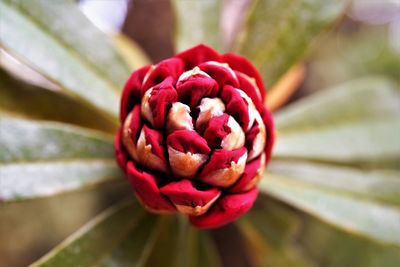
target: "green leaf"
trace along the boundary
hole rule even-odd
[[[304,58],[310,47],[318,36],[327,29],[338,19],[345,9],[347,0],[339,0],[326,2],[315,0],[259,0],[253,2],[253,7],[250,9],[246,23],[244,24],[242,36],[238,41],[236,50],[241,54],[249,58],[259,69],[268,85],[272,85],[293,65]]]
[[[324,45],[318,46],[313,52],[308,61],[307,68],[308,66],[307,77],[304,87],[310,92],[335,84],[342,83],[349,80],[367,75],[382,75],[391,78],[395,81],[399,82],[400,54],[393,44],[390,37],[387,24],[380,25],[364,24],[360,24],[356,31],[348,31],[348,23],[343,23],[324,40]]]
[[[75,190],[45,198],[37,198],[27,201],[23,201],[4,203],[0,203],[0,249],[1,253],[0,262],[0,266],[27,266],[34,261],[49,251],[59,243],[112,204],[132,195],[132,191],[130,186],[126,179],[119,179],[108,182],[87,187],[80,190]],[[14,242],[17,240],[21,242]]]
[[[178,52],[198,44],[203,43],[208,45],[218,50],[222,49],[222,43],[220,31],[220,15],[222,2],[213,0],[190,1],[182,0],[174,0],[173,3],[175,18],[175,48]]]
[[[201,232],[188,225],[186,218],[173,216],[161,216],[157,217],[145,214],[137,204],[125,203],[116,206],[98,216],[34,264],[33,266],[151,266],[213,266],[219,266],[214,249],[205,232]]]
[[[398,169],[400,160],[400,144],[397,140],[400,130],[400,96],[395,85],[380,79],[365,78],[345,84],[306,98],[283,110],[275,115],[278,132],[278,140],[274,149],[274,158],[305,159],[355,165],[369,167],[378,166]]]
[[[358,199],[362,199],[400,206],[400,172],[395,170],[384,169],[361,170],[354,168],[344,167],[332,165],[297,161],[293,161],[273,160],[268,167],[268,173],[267,177],[273,176],[279,179],[290,181],[296,183],[300,183],[314,188],[318,188],[323,191],[329,191],[347,196],[350,196]]]
[[[64,94],[41,88],[27,84],[10,76],[4,71],[0,70],[0,110],[15,114],[29,119],[52,120],[80,125],[81,126],[97,129],[111,133],[115,133],[117,128],[116,121],[95,110],[76,101]]]
[[[72,2],[26,1],[1,0],[0,5],[2,17],[2,33],[1,44],[8,52],[62,87],[68,94],[96,107],[112,116],[117,117],[119,99],[118,94],[120,86],[106,78],[109,74],[122,83],[128,77],[128,71],[120,74],[121,64],[108,59],[111,49],[108,45],[103,45],[106,40],[84,17]],[[100,72],[97,66],[104,66],[104,70]],[[104,55],[105,60],[96,60]],[[102,72],[106,71],[107,75]]]
[[[254,266],[269,266],[274,267],[299,266],[314,266],[312,259],[309,259],[302,255],[300,250],[292,245],[293,238],[297,235],[302,224],[300,217],[295,213],[282,208],[281,205],[277,204],[272,200],[261,199],[256,202],[255,207],[242,219],[238,223],[243,234],[246,238],[248,251],[252,256]]]
[[[191,266],[195,267],[208,266],[221,266],[213,244],[207,232],[198,230],[189,225],[186,217],[182,216],[175,216],[171,218],[167,218],[167,222],[160,226],[166,228],[160,233],[156,243],[144,266],[152,267],[153,266],[163,266],[180,267]]]
[[[117,167],[114,160],[114,151],[112,137],[82,128],[74,127],[66,124],[45,122],[37,122],[13,118],[0,118],[0,173],[0,199],[9,201],[24,198],[28,198],[49,195],[104,181],[121,176],[121,172]]]
[[[46,255],[31,265],[33,266],[94,266],[120,243],[127,235],[131,230],[138,226],[145,213],[138,203],[129,201],[112,207],[99,215],[75,233],[60,244]]]
[[[338,267],[348,266],[359,267],[386,267],[396,266],[400,258],[400,247],[390,246],[352,234],[345,230],[335,227],[301,212],[296,211],[284,204],[273,199],[260,197],[255,206],[243,219],[239,221],[239,225],[247,239],[248,244],[247,248],[253,253],[254,266],[269,266],[273,267],[282,266],[315,266]]]
[[[367,236],[370,238],[378,240],[384,243],[400,245],[400,208],[381,204],[359,198],[338,194],[334,192],[330,192],[314,186],[307,185],[289,178],[285,178],[281,176],[277,177],[272,175],[263,180],[260,186],[263,191],[291,205],[307,212],[325,221],[339,226],[349,232]]]
[[[113,43],[112,38],[93,25],[85,15],[80,10],[76,2],[72,0],[56,1],[39,0],[27,1],[3,0],[4,2],[9,4],[23,15],[31,19],[38,27],[42,27],[44,32],[51,36],[64,46],[79,58],[82,62],[94,70],[101,77],[110,82],[120,91],[125,81],[130,73],[130,69],[121,57]]]

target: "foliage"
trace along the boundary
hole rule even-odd
[[[179,216],[156,216],[146,213],[127,191],[128,187],[114,161],[112,134],[116,131],[120,90],[131,69],[147,61],[141,50],[125,41],[117,40],[99,30],[82,14],[74,1],[24,1],[0,0],[1,48],[15,58],[51,81],[57,87],[57,91],[25,83],[4,70],[0,71],[0,255],[10,247],[19,252],[14,242],[22,242],[24,237],[33,244],[48,248],[112,202],[110,207],[98,215],[36,262],[32,266],[220,266],[222,262],[209,232],[193,229]],[[347,2],[338,0],[327,3],[310,0],[291,1],[257,0],[243,13],[245,19],[234,45],[235,50],[247,56],[257,64],[268,84],[273,85],[287,70],[313,51],[311,69],[315,69],[320,58],[325,65],[318,70],[328,80],[325,84],[342,83],[291,104],[276,113],[277,139],[272,161],[261,184],[262,195],[251,212],[236,224],[248,247],[248,253],[253,266],[397,266],[400,261],[400,145],[398,138],[400,131],[400,97],[395,72],[397,61],[386,55],[382,61],[375,60],[352,73],[330,75],[329,66],[342,66],[315,45],[328,40],[320,38],[344,12]],[[222,50],[223,41],[219,29],[221,6],[219,1],[193,1],[173,0],[176,22],[176,49],[181,50],[199,42],[204,42]],[[56,238],[45,244],[46,234],[38,230],[43,223]],[[11,265],[14,261],[6,254],[0,258],[0,265]],[[384,75],[380,76],[366,76],[372,72]],[[361,51],[354,49],[343,53],[356,53]]]

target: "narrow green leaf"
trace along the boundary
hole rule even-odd
[[[254,62],[259,69],[268,85],[272,85],[294,64],[303,59],[306,54],[315,40],[322,32],[330,27],[334,21],[338,19],[345,9],[347,0],[339,0],[326,2],[315,0],[259,0],[253,2],[253,7],[250,9],[247,21],[244,26],[242,37],[238,42],[237,51],[249,58]]]
[[[374,166],[387,167],[400,169],[400,143],[398,139],[400,132],[400,119],[394,118],[392,119],[383,119],[380,121],[373,121],[366,120],[362,122],[342,125],[330,128],[317,129],[280,136],[274,150],[274,158],[282,158],[305,159],[320,161],[328,161],[336,163],[360,165],[370,167]]]
[[[60,244],[46,255],[30,266],[93,266],[97,264],[119,244],[134,227],[136,227],[145,213],[136,202],[133,205],[132,201],[120,204],[113,207],[100,214],[78,231]]]
[[[389,117],[397,117],[400,113],[400,93],[397,85],[382,77],[366,77],[344,83],[322,91],[305,98],[299,100],[276,113],[274,116],[279,133],[285,135],[293,132],[306,131],[310,129],[332,127],[345,123],[351,123],[366,119],[372,120]]]
[[[281,111],[275,117],[278,130],[278,140],[274,149],[274,158],[291,158],[321,161],[327,161],[344,164],[362,165],[369,167],[376,166],[394,168],[400,168],[400,145],[398,138],[400,131],[400,94],[395,85],[382,79],[372,78],[366,78],[350,82],[304,99]]]
[[[220,30],[220,15],[222,2],[213,0],[190,1],[184,0],[172,0],[175,16],[175,41],[176,45],[175,47],[177,51],[182,51],[200,43],[204,43],[216,49],[220,50],[222,45]]]
[[[24,16],[29,17],[37,26],[42,28],[44,32],[53,37],[58,42],[65,47],[81,61],[95,71],[99,77],[111,82],[117,90],[121,89],[130,72],[130,69],[118,53],[118,49],[113,45],[112,38],[93,25],[85,15],[80,10],[76,1],[70,0],[57,1],[37,0],[28,1],[2,0],[16,9]]]
[[[301,226],[301,219],[297,214],[282,208],[280,205],[269,199],[261,199],[256,202],[255,206],[238,224],[248,243],[248,248],[253,260],[254,266],[269,266],[274,267],[299,266],[314,266],[312,260],[307,258],[302,255],[300,250],[292,245],[293,237],[297,236]]]
[[[206,232],[198,230],[189,225],[186,218],[182,216],[175,216],[173,217],[165,217],[157,227],[158,231],[158,235],[153,245],[151,252],[143,262],[143,265],[139,264],[138,266],[146,266],[150,267],[155,266],[161,266],[182,267],[189,266],[193,267],[208,266],[221,266],[214,246]]]
[[[156,227],[159,220],[160,219],[156,217],[151,215],[146,215],[130,233],[126,235],[126,237],[110,255],[102,260],[99,266],[110,267],[114,266],[117,267],[125,267],[137,266],[144,257],[147,257],[148,253],[146,249],[149,243],[152,243],[152,237],[157,229]]]
[[[302,183],[311,187],[317,187],[324,191],[327,190],[346,195],[389,204],[400,206],[400,171],[379,169],[377,170],[361,170],[357,169],[332,165],[307,162],[291,161],[281,161],[273,160],[268,167],[268,176],[272,176],[296,182]]]
[[[296,211],[285,204],[270,197],[260,197],[257,201],[255,206],[243,219],[239,221],[239,225],[247,239],[248,244],[247,248],[253,253],[254,266],[269,266],[273,267],[282,266],[313,266],[336,267],[350,266],[357,267],[392,267],[397,266],[400,259],[400,247],[380,243],[352,233],[342,228],[338,228],[300,211]]]
[[[39,18],[29,14],[23,9],[14,5],[18,3],[32,2],[30,1],[17,1],[10,4],[10,0],[0,0],[2,34],[1,45],[14,56],[38,71],[62,87],[69,94],[74,97],[81,99],[85,102],[89,103],[113,116],[117,116],[119,99],[118,92],[109,80],[104,79],[104,75],[93,69],[92,64],[88,64],[78,53],[69,46],[70,43],[81,43],[81,41],[69,39],[67,44],[63,38],[73,38],[82,27],[73,28],[73,34],[65,34],[62,38],[58,35],[54,35],[59,31],[52,27],[53,23],[43,24]],[[92,47],[93,51],[97,55],[101,55],[106,52]],[[75,20],[68,16],[69,7],[62,12],[65,12],[64,18],[68,17],[69,21]],[[58,22],[52,21],[57,25],[69,25],[63,20]],[[112,65],[107,65],[109,71],[117,66]],[[92,38],[89,43],[93,43],[94,47],[97,47]],[[42,5],[54,5],[47,2]],[[91,31],[86,33],[89,39]],[[43,15],[45,22],[48,15]],[[57,14],[53,19],[58,19]],[[86,37],[82,42],[86,42]],[[49,13],[49,17],[53,13]]]
[[[66,124],[46,122],[38,122],[13,118],[0,118],[0,200],[9,201],[50,195],[121,177],[121,172],[115,163],[112,137],[82,128],[74,127]]]
[[[400,246],[400,209],[397,207],[380,204],[374,202],[321,190],[317,187],[304,185],[304,183],[296,182],[291,179],[271,175],[266,177],[261,184],[261,189],[265,192],[289,204],[332,224],[337,225],[348,232],[366,236],[384,243]]]
[[[87,187],[80,190],[76,190],[44,198],[36,198],[29,201],[22,201],[7,203],[0,203],[0,249],[1,253],[0,262],[0,266],[27,266],[35,260],[45,254],[70,235],[102,211],[117,201],[123,200],[132,195],[132,191],[126,179],[119,179]]]
[[[52,120],[80,125],[81,126],[97,129],[111,133],[115,133],[117,128],[116,121],[93,109],[78,102],[64,94],[41,88],[27,84],[10,76],[4,71],[0,70],[0,111],[10,112],[29,119]]]
[[[59,193],[72,190],[118,178],[122,178],[122,173],[112,159],[100,159],[96,160],[76,160],[29,163],[22,163],[0,164],[0,170],[1,174],[0,181],[0,201],[12,201],[39,197],[50,196]]]
[[[60,159],[74,159],[79,158],[83,159],[100,158],[104,158],[113,159],[113,145],[112,136],[66,124],[51,122],[43,122],[1,117],[0,120],[0,148],[0,163],[31,162],[48,160],[50,161]]]

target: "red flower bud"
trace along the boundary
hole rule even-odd
[[[274,138],[273,121],[270,113],[263,105],[265,96],[264,87],[260,75],[253,65],[243,57],[233,54],[221,55],[207,46],[199,45],[161,62],[154,66],[146,66],[134,72],[127,82],[122,95],[120,117],[122,125],[115,138],[116,159],[128,178],[137,197],[147,210],[157,213],[168,213],[179,212],[189,215],[191,224],[200,228],[211,228],[220,226],[236,220],[250,209],[258,194],[257,185],[270,158]]]

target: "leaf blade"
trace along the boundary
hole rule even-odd
[[[73,53],[48,32],[37,24],[33,18],[25,15],[21,10],[12,5],[8,4],[3,0],[0,4],[2,12],[2,34],[1,45],[8,51],[16,57],[40,72],[50,79],[64,88],[67,93],[106,112],[111,116],[117,117],[118,111],[118,105],[119,99],[117,91],[113,89],[109,82],[101,78],[89,67],[81,62],[79,56]],[[30,39],[29,44],[20,40]]]
[[[315,38],[330,26],[343,13],[347,1],[332,1],[329,3],[323,3],[319,1],[290,1],[268,0],[259,0],[254,2],[253,7],[251,8],[240,39],[238,39],[236,51],[250,59],[259,69],[268,85],[272,85],[293,65],[302,59],[308,51]]]
[[[30,266],[90,266],[98,263],[101,258],[118,244],[119,239],[120,239],[135,226],[144,215],[144,212],[137,203],[133,203],[129,201],[110,208],[96,217],[91,221],[43,257]]]
[[[222,49],[222,40],[220,40],[219,25],[219,21],[221,6],[222,5],[220,1],[209,0],[199,1],[191,1],[173,0],[173,5],[176,23],[175,24],[175,47],[177,52],[184,50],[201,43],[204,43],[218,50]]]

